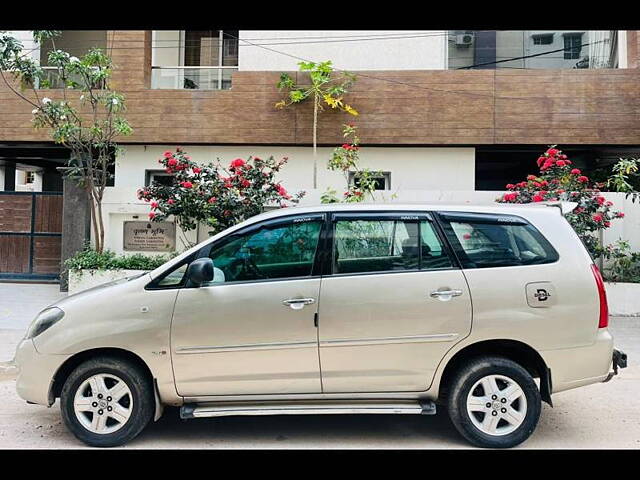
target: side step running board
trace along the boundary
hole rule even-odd
[[[422,401],[374,402],[350,402],[339,401],[331,402],[327,401],[319,402],[266,402],[257,404],[235,403],[185,404],[180,408],[180,418],[185,419],[227,416],[254,415],[292,415],[315,414],[411,414],[436,415],[436,405],[432,401],[424,400]]]

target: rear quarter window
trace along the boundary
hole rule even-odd
[[[482,268],[536,265],[556,262],[559,256],[556,250],[536,228],[521,217],[505,215],[462,214],[457,213],[444,213],[440,215],[445,233],[457,254],[464,268]]]

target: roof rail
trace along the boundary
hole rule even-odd
[[[527,206],[535,206],[556,207],[560,209],[562,216],[572,212],[578,205],[578,202],[560,201],[543,201],[541,202],[536,202],[532,203],[522,204],[520,205]]]

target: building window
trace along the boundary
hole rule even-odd
[[[25,184],[33,184],[35,181],[35,172],[33,171],[28,171],[26,172],[25,173]]]
[[[145,170],[145,186],[149,186],[154,183],[166,186],[170,186],[174,185],[175,181],[175,175],[167,173],[165,170]]]
[[[564,37],[564,59],[579,59],[582,46],[582,34],[565,34]]]
[[[370,176],[375,180],[375,190],[391,190],[390,176],[390,172],[380,172],[380,175],[374,175]],[[349,185],[353,185],[360,188],[359,176],[357,172],[349,172]]]
[[[153,31],[152,38],[152,70],[151,87],[155,89],[195,89],[206,90],[231,89],[231,74],[238,69],[238,31],[217,30],[201,31],[191,30],[177,31]]]
[[[549,45],[553,43],[553,34],[544,34],[542,35],[533,35],[533,44],[536,45]]]

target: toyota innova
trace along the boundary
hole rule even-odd
[[[434,414],[439,407],[447,411],[458,432],[474,445],[485,447],[510,447],[525,441],[535,429],[543,401],[552,405],[552,394],[610,379],[626,362],[626,355],[615,349],[608,327],[607,299],[601,274],[562,212],[576,205],[562,204],[533,206],[373,205],[329,205],[280,209],[261,214],[216,235],[152,271],[69,296],[39,312],[16,351],[17,393],[28,402],[50,406],[59,398],[63,421],[78,439],[92,446],[117,446],[134,438],[169,405],[179,407],[183,419],[237,415],[329,414]]]

